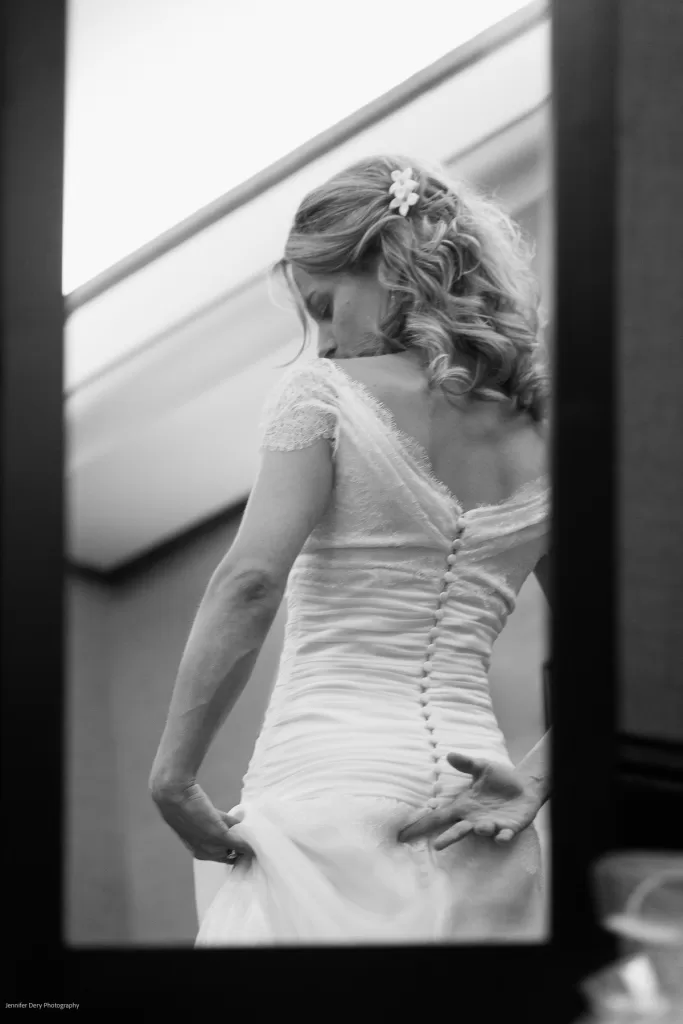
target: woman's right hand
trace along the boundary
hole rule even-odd
[[[163,818],[190,851],[195,859],[215,861],[225,863],[226,853],[233,851],[250,859],[255,853],[249,845],[230,833],[230,828],[239,823],[237,819],[216,808],[206,794],[195,781],[182,786],[163,789],[153,793],[153,798]]]
[[[542,804],[535,786],[523,775],[512,767],[452,752],[447,755],[448,762],[460,772],[473,776],[470,785],[454,797],[447,806],[423,814],[404,827],[399,834],[400,841],[409,841],[422,836],[439,834],[434,843],[434,849],[441,850],[471,834],[492,837],[498,843],[509,842],[533,822]]]

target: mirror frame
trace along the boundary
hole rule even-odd
[[[3,809],[10,830],[2,845],[10,910],[5,919],[14,950],[9,1001],[74,1000],[84,1006],[153,1007],[239,1004],[241,994],[265,1007],[269,991],[298,1009],[334,994],[334,1007],[358,1007],[361,987],[366,1013],[372,988],[385,1013],[393,998],[443,1012],[503,1013],[529,1021],[573,1021],[583,1005],[576,983],[612,955],[613,946],[595,922],[589,891],[589,864],[615,844],[614,796],[616,781],[615,674],[615,373],[616,87],[618,12],[615,0],[556,0],[552,5],[553,148],[555,235],[553,470],[553,602],[550,713],[554,724],[552,824],[552,936],[546,945],[234,951],[226,971],[225,952],[181,949],[71,949],[61,939],[65,843],[63,781],[66,759],[64,547],[65,512],[62,335],[64,316],[61,273],[66,0],[4,0],[5,43],[2,162],[3,243],[2,561]]]

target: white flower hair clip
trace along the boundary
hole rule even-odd
[[[402,171],[395,170],[390,174],[393,182],[388,191],[394,196],[390,204],[389,209],[398,209],[398,213],[405,217],[412,206],[418,202],[419,196],[415,189],[420,183],[412,177],[413,172],[412,168],[407,168]]]

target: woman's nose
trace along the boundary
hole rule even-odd
[[[318,347],[319,355],[323,358],[328,358],[333,355],[336,350],[336,344],[332,335],[327,332],[320,331],[318,337]]]

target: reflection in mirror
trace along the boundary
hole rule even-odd
[[[544,702],[550,515],[548,316],[551,312],[548,18],[542,6],[499,2],[479,5],[469,28],[443,4],[453,35],[438,53],[406,56],[403,81],[368,81],[351,119],[322,138],[300,139],[224,187],[224,197],[90,281],[75,269],[66,332],[66,413],[69,435],[69,835],[67,940],[70,944],[237,946],[296,944],[544,942],[549,939],[549,732]],[[136,31],[116,18],[148,17],[152,0],[106,17],[83,1],[72,3],[67,168],[77,177],[78,131],[102,66],[96,50],[117,62]],[[205,1],[202,47],[219,35],[219,7]],[[475,62],[467,44],[481,33]],[[119,244],[102,238],[100,253]]]

